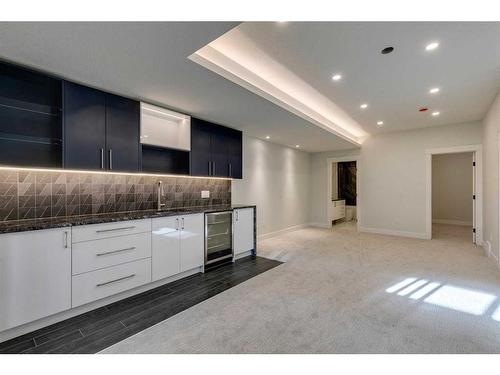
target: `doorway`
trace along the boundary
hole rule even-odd
[[[329,228],[336,224],[344,224],[357,229],[360,210],[359,187],[359,162],[358,157],[344,157],[342,158],[331,158],[327,160],[328,194],[326,204],[326,213]]]
[[[427,152],[427,221],[426,233],[428,239],[446,237],[460,238],[478,244],[482,244],[482,222],[481,218],[482,202],[481,145],[429,150]]]

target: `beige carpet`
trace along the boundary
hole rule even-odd
[[[107,349],[104,353],[481,353],[500,352],[500,272],[492,260],[484,256],[482,249],[471,244],[470,228],[440,225],[434,228],[434,239],[430,241],[357,233],[352,224],[342,224],[331,230],[308,228],[263,241],[259,248],[260,255],[281,260],[286,263],[216,296]]]

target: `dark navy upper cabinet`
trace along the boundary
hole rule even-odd
[[[8,63],[0,62],[0,165],[7,166],[39,167],[60,168],[63,160],[62,149],[61,80],[38,72]]]
[[[64,99],[63,107],[64,111],[64,167],[70,169],[98,170],[105,169],[106,139],[106,95],[104,92],[70,82],[65,81],[63,93]]]
[[[211,130],[210,123],[196,118],[191,118],[191,140],[190,163],[190,174],[196,176],[210,176],[212,170],[211,147]]]
[[[139,103],[135,101],[69,82],[64,82],[64,167],[70,169],[99,170],[109,170],[123,172],[139,172],[139,134],[140,130],[139,115]]]
[[[229,177],[240,179],[242,178],[242,152],[243,154],[242,145],[242,132],[236,130],[230,129],[228,140],[228,161]]]
[[[136,172],[140,170],[139,165],[140,143],[139,144],[140,132],[140,107],[139,102],[122,97],[110,94],[106,94],[106,150],[107,168],[112,171],[129,172]]]
[[[191,118],[191,157],[190,159],[191,175],[200,176],[210,176],[223,177],[242,178],[242,132],[199,119]]]

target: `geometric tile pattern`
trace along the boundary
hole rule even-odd
[[[0,169],[0,221],[55,217],[155,209],[157,204],[157,184],[161,179],[164,193],[162,203],[166,204],[166,208],[200,207],[225,204],[231,204],[231,181],[215,179],[161,176],[149,176],[125,174],[76,173],[72,172],[48,171],[5,170]],[[210,199],[201,199],[201,190],[210,190]]]

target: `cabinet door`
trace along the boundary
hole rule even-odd
[[[64,84],[64,103],[63,107],[64,115],[64,167],[70,169],[97,170],[104,169],[105,137],[105,93],[91,88],[65,81]]]
[[[140,128],[139,115],[140,117],[139,102],[133,100],[110,94],[106,94],[106,137],[107,159],[107,169],[119,172],[135,172],[139,171]]]
[[[242,178],[242,133],[243,132],[231,129],[229,134],[228,145],[228,159],[229,177],[240,179]]]
[[[236,209],[233,216],[234,218],[234,256],[254,249],[254,212],[253,208]]]
[[[180,270],[181,272],[193,269],[202,266],[204,263],[204,214],[197,214],[193,215],[181,216],[181,224],[180,259]]]
[[[4,330],[48,316],[69,309],[71,305],[71,233],[70,228],[54,229],[0,235],[0,331]]]
[[[198,176],[209,176],[212,169],[211,148],[211,127],[209,123],[200,119],[192,118],[191,121],[191,141],[190,164],[190,169],[191,175]]]
[[[229,177],[229,168],[228,151],[230,138],[228,129],[221,126],[213,126],[213,129],[211,133],[211,152],[212,164],[212,175],[219,177]]]
[[[157,218],[153,219],[152,226],[152,281],[158,280],[180,273],[180,217],[166,217],[164,218]]]

